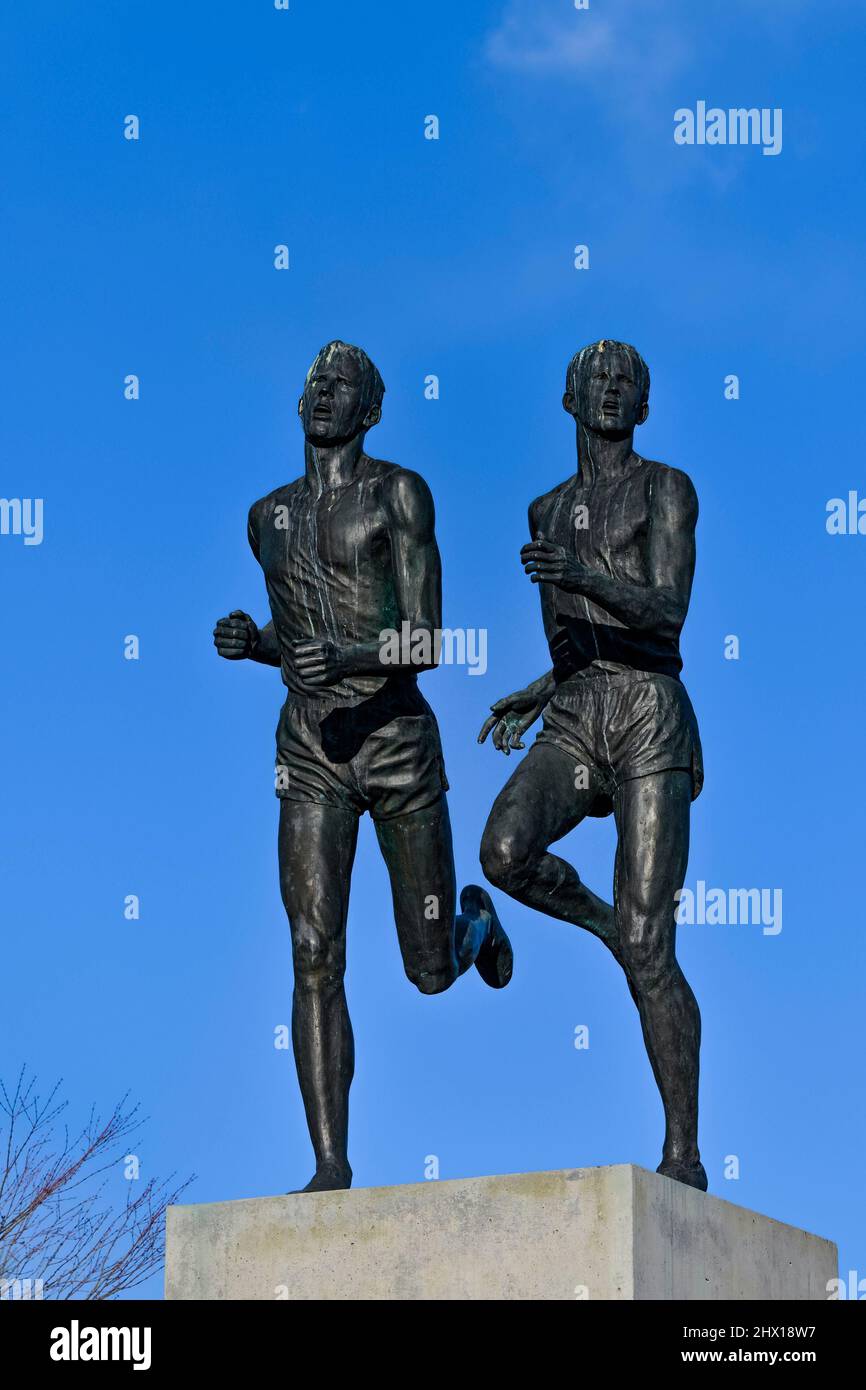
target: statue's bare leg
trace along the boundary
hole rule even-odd
[[[377,837],[390,875],[396,927],[406,975],[422,993],[433,994],[444,991],[474,963],[485,982],[495,988],[502,988],[511,979],[512,949],[485,889],[469,884],[460,895],[461,914],[455,916],[456,887],[451,828],[445,795],[423,810],[376,822]]]
[[[358,815],[352,811],[330,806],[282,800],[280,809],[279,854],[281,892],[291,927],[294,967],[292,1034],[297,1071],[316,1162],[316,1172],[304,1192],[349,1188],[352,1176],[347,1153],[349,1091],[354,1071],[354,1043],[344,990],[347,916],[351,873],[357,840]]]
[[[706,1191],[707,1182],[697,1145],[699,1057],[701,1023],[698,1005],[675,957],[675,895],[682,886],[687,866],[692,780],[687,770],[671,770],[625,781],[614,796],[618,838],[613,899],[623,962],[638,1008],[646,1047],[664,1106],[666,1128],[662,1162],[658,1171]]]
[[[587,814],[599,791],[597,775],[590,771],[588,787],[579,786],[578,770],[573,760],[552,744],[534,743],[500,793],[491,810],[481,843],[481,864],[488,880],[522,903],[549,916],[583,927],[601,939],[619,959],[614,907],[587,888],[572,865],[550,852],[548,847],[577,826]]]
[[[494,803],[482,840],[481,861],[488,880],[523,903],[548,915],[584,927],[605,942],[624,969],[632,996],[638,1008],[647,1051],[665,1109],[666,1131],[661,1172],[704,1189],[707,1183],[697,1149],[697,1111],[700,1017],[697,1004],[675,958],[675,894],[682,884],[687,864],[692,781],[688,771],[665,772],[624,782],[615,799],[618,840],[613,908],[588,889],[570,864],[549,852],[548,847],[582,821],[597,794],[597,786],[575,789],[575,763],[553,745],[534,744]]]

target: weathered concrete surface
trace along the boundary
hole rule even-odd
[[[285,1196],[169,1208],[167,1227],[166,1298],[170,1299],[229,1300],[442,1300],[827,1299],[827,1281],[838,1275],[835,1244],[629,1164],[608,1167],[478,1178],[329,1193]]]

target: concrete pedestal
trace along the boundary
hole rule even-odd
[[[608,1167],[501,1176],[171,1207],[167,1223],[166,1298],[178,1300],[650,1300],[826,1300],[828,1281],[838,1276],[835,1244],[629,1164]]]

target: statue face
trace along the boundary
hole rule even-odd
[[[377,410],[368,412],[365,396],[364,369],[350,356],[335,350],[327,352],[317,359],[306,382],[299,409],[306,438],[311,442],[323,445],[340,443],[353,439],[362,428],[375,423],[378,416]]]
[[[595,351],[584,365],[576,384],[576,396],[567,391],[563,402],[566,409],[591,431],[614,438],[626,436],[647,418],[648,408],[641,398],[641,387],[628,354],[619,349],[608,349],[603,351]]]

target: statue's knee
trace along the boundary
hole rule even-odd
[[[673,975],[678,969],[671,945],[658,929],[659,924],[652,916],[632,912],[620,932],[620,947],[623,964],[635,988],[643,993],[652,992],[667,987]]]
[[[424,995],[434,995],[443,992],[448,989],[456,977],[453,971],[442,970],[438,971],[432,971],[407,965],[404,970],[409,981]]]
[[[293,922],[293,956],[296,980],[309,984],[342,978],[342,967],[336,951],[325,932],[310,920],[300,919]]]
[[[482,838],[480,858],[483,871],[489,882],[505,891],[511,891],[519,885],[525,875],[528,864],[528,856],[518,837],[505,827],[488,824]]]

